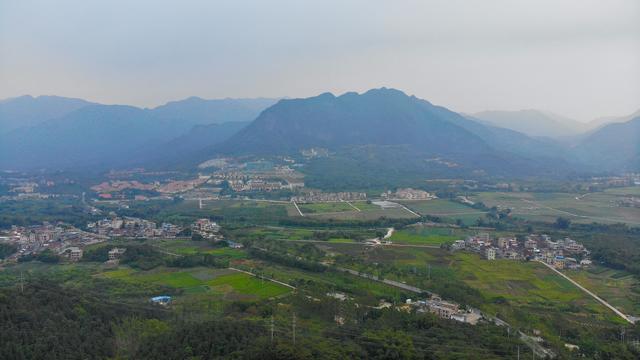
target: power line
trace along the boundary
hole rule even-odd
[[[293,315],[292,324],[292,329],[293,343],[295,346],[296,342],[296,315],[294,311]]]

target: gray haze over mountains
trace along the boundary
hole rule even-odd
[[[558,138],[578,136],[592,132],[608,124],[626,122],[636,117],[640,116],[640,109],[631,115],[621,116],[614,116],[598,118],[588,122],[582,122],[548,112],[532,109],[515,111],[486,111],[468,115],[471,117],[486,123],[505,128],[511,129],[535,137],[545,137]]]
[[[563,173],[593,171],[634,171],[640,167],[639,118],[611,118],[606,120],[615,123],[589,130],[587,125],[581,129],[569,120],[533,110],[514,112],[485,112],[471,116],[463,115],[394,89],[380,88],[360,94],[352,92],[338,96],[328,93],[305,99],[236,99],[206,100],[194,97],[150,109],[119,105],[101,105],[82,100],[57,97],[22,97],[0,101],[0,168],[5,169],[65,169],[77,167],[105,168],[131,166],[194,167],[198,162],[220,155],[266,156],[299,154],[301,150],[316,147],[327,148],[332,154],[324,164],[339,167],[354,161],[362,168],[383,169],[392,165],[397,171],[424,174],[461,174],[477,172],[506,176],[558,175]],[[572,141],[566,141],[557,135],[574,136]]]
[[[203,147],[215,142],[218,136],[234,132],[256,117],[263,109],[274,103],[278,99],[234,99],[206,100],[194,97],[179,101],[175,101],[153,109],[143,109],[131,106],[96,104],[77,99],[51,96],[30,97],[25,96],[0,102],[0,166],[6,169],[17,169],[121,166],[142,163],[167,156],[174,158],[204,142]],[[170,141],[181,139],[179,144]]]

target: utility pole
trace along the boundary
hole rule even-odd
[[[520,360],[520,348],[518,344],[517,349],[517,359]]]
[[[293,315],[292,326],[292,331],[293,343],[295,346],[296,342],[296,315],[294,311]]]
[[[20,275],[20,283],[21,293],[25,292],[24,291],[24,284],[23,273],[21,270]]]
[[[273,345],[274,335],[274,318],[272,313],[271,317],[270,330],[270,334],[271,342]]]

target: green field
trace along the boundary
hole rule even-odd
[[[471,197],[473,201],[480,201],[491,207],[496,206],[500,208],[510,208],[515,216],[534,221],[553,222],[559,217],[565,217],[579,223],[590,223],[594,222],[607,223],[615,223],[620,222],[635,225],[640,225],[640,209],[619,206],[617,202],[626,194],[636,192],[636,188],[623,188],[621,189],[610,189],[605,192],[584,194],[554,193],[528,193],[512,192],[504,193],[484,192]]]
[[[467,297],[468,301],[488,314],[496,316],[530,333],[534,329],[541,330],[546,338],[559,342],[561,324],[570,323],[580,327],[613,327],[623,325],[624,321],[566,280],[538,263],[507,260],[486,261],[477,254],[466,252],[452,252],[437,248],[425,248],[379,247],[366,251],[347,244],[335,244],[331,250],[359,259],[346,265],[357,270],[400,281],[429,290],[439,289],[453,296],[466,296],[455,289],[461,282],[479,292],[479,296]],[[626,296],[630,295],[632,278],[623,277],[620,281],[627,284]],[[431,278],[426,277],[427,270],[431,273]],[[626,298],[627,303],[632,302],[632,298]],[[619,303],[625,302],[619,297]],[[594,286],[593,291],[600,290]]]
[[[409,218],[415,218],[415,215],[400,207],[384,209],[377,205],[363,201],[357,201],[355,202],[321,202],[298,204],[301,211],[305,216],[322,219],[331,220],[359,220],[363,221],[376,220],[382,217],[402,219]],[[288,215],[292,217],[299,217],[300,215],[292,204],[287,210]]]
[[[372,211],[379,210],[382,208],[381,207],[372,203],[365,201],[358,201],[350,203],[362,211]]]
[[[277,202],[246,200],[204,200],[202,209],[199,208],[199,202],[194,200],[187,200],[176,204],[170,204],[163,209],[163,214],[167,214],[167,216],[174,216],[187,217],[190,219],[205,217],[222,216],[225,222],[243,222],[249,219],[254,222],[260,222],[271,223],[288,217],[289,209],[294,206],[286,202]]]
[[[443,244],[448,244],[460,239],[464,239],[464,234],[461,232],[453,229],[420,227],[411,227],[395,232],[390,239],[394,243],[402,244],[425,245],[432,245],[437,246]]]
[[[351,211],[357,211],[351,206],[345,202],[317,202],[315,203],[306,203],[298,204],[298,206],[302,212],[302,213],[306,215],[320,213],[327,213]]]
[[[382,217],[389,218],[403,219],[412,218],[416,218],[416,216],[401,208],[394,208],[382,209],[378,207],[378,209],[357,211],[348,211],[329,213],[305,214],[305,216],[311,216],[315,218],[341,220],[362,220],[360,221],[376,220]]]
[[[600,267],[595,267],[586,271],[583,270],[579,271],[566,270],[565,274],[586,288],[592,291],[619,309],[624,313],[636,316],[640,315],[640,283],[636,277],[631,274],[621,271]]]
[[[303,284],[309,291],[324,293],[328,291],[338,291],[346,293],[357,298],[360,303],[371,305],[377,305],[377,298],[394,299],[399,300],[402,292],[397,288],[341,272],[333,271],[327,271],[322,273],[312,272],[265,262],[256,262],[255,265],[267,268],[268,275],[280,281],[290,284]],[[335,244],[341,246],[350,244]]]
[[[608,309],[574,286],[569,282],[538,263],[504,260],[488,261],[481,259],[477,254],[463,253],[455,253],[455,261],[451,265],[458,277],[481,292],[485,300],[481,308],[488,313],[497,315],[509,322],[527,329],[538,329],[547,334],[559,335],[557,331],[559,324],[569,322],[581,326],[611,326],[625,322]]]
[[[158,240],[148,240],[147,242],[153,245],[161,248],[166,251],[177,254],[182,255],[208,254],[224,256],[234,259],[245,258],[246,256],[245,252],[241,250],[224,247],[216,247],[206,241],[196,241],[181,239],[162,239]]]
[[[433,200],[401,201],[401,203],[410,209],[422,215],[438,216],[439,217],[451,220],[460,219],[466,224],[473,224],[477,218],[484,216],[485,212],[467,206],[459,203],[444,199],[435,199]]]
[[[640,186],[635,186],[633,187],[612,188],[604,191],[605,194],[610,195],[625,195],[636,196],[640,196]]]
[[[289,293],[289,289],[281,285],[267,281],[263,281],[247,274],[225,269],[193,268],[182,270],[161,267],[150,271],[141,271],[125,267],[115,270],[107,271],[96,276],[115,279],[130,283],[150,283],[181,290],[186,294],[207,294],[216,295],[224,300],[255,299],[264,299]]]

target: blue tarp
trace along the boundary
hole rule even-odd
[[[157,303],[166,303],[172,300],[170,296],[157,296],[151,298],[151,301]]]

